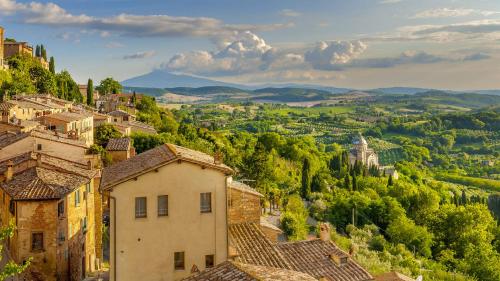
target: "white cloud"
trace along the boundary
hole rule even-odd
[[[402,2],[402,0],[383,0],[378,3],[382,4],[393,4]]]
[[[434,18],[462,17],[465,16],[477,15],[478,16],[490,16],[500,14],[500,12],[496,11],[489,11],[472,9],[458,8],[441,8],[437,9],[433,9],[424,11],[418,13],[412,17],[413,19]]]
[[[314,68],[327,70],[332,69],[336,69],[341,66],[346,64],[363,53],[367,47],[362,41],[335,41],[329,42],[323,41],[318,43],[314,49],[305,53],[305,60],[311,64]]]
[[[125,46],[121,43],[112,41],[113,42],[107,42],[109,43],[105,44],[105,47],[110,49],[121,48]]]
[[[142,15],[124,14],[108,17],[96,17],[83,14],[77,15],[72,14],[56,4],[35,2],[28,3],[21,3],[14,0],[0,0],[0,15],[4,15],[18,21],[30,24],[45,25],[63,27],[77,27],[86,29],[99,31],[102,37],[107,37],[113,34],[114,35],[140,37],[205,37],[210,38],[215,41],[232,41],[237,34],[248,30],[253,31],[258,31],[271,30],[290,27],[292,23],[282,24],[250,25],[234,25],[226,24],[218,19],[206,17],[177,17],[165,15]]]
[[[279,13],[281,16],[290,17],[297,17],[301,16],[301,13],[290,9],[284,9],[279,12]]]
[[[125,55],[122,58],[125,60],[138,59],[142,59],[151,57],[155,55],[156,53],[155,51],[151,50],[152,51],[138,52],[133,54]]]

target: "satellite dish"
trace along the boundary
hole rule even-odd
[[[423,276],[421,275],[417,277],[416,281],[423,281]]]

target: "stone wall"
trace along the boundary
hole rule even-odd
[[[249,222],[260,223],[261,209],[260,201],[261,197],[255,194],[243,191],[238,189],[230,188],[229,191],[229,205],[228,220],[229,224],[235,224]]]

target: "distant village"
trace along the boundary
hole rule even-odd
[[[154,127],[136,120],[136,110],[132,99],[142,99],[141,95],[123,93],[101,95],[96,90],[94,94],[95,106],[77,104],[45,94],[18,95],[0,103],[0,227],[6,227],[12,223],[15,227],[14,235],[5,241],[3,265],[10,260],[20,263],[31,261],[27,270],[11,280],[112,280],[116,281],[203,280],[314,280],[347,281],[382,280],[413,280],[396,272],[388,272],[374,277],[351,257],[354,252],[344,252],[331,239],[331,226],[325,223],[319,224],[319,237],[311,237],[307,240],[291,242],[287,240],[279,226],[262,216],[262,195],[246,184],[231,179],[238,172],[223,163],[221,155],[210,155],[172,144],[165,144],[137,155],[129,136],[133,133],[157,134]],[[100,155],[88,153],[94,142],[95,129],[104,124],[113,125],[123,136],[109,141],[105,149],[112,158],[113,165],[104,167]],[[350,161],[378,167],[378,157],[363,137],[359,135],[349,156]],[[26,42],[5,41],[0,27],[0,68],[8,68],[5,59],[20,53],[33,54],[33,48]],[[385,172],[397,179],[397,172],[392,167],[379,167]],[[109,229],[109,239],[103,239],[105,227]],[[82,85],[80,90],[84,96],[88,88]]]

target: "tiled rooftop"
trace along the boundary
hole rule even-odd
[[[400,273],[396,272],[388,272],[390,273],[386,273],[376,276],[375,279],[377,281],[415,281],[415,279],[413,279]]]
[[[151,170],[167,164],[175,160],[182,160],[202,165],[223,171],[227,173],[232,173],[232,169],[223,164],[215,164],[212,156],[186,148],[170,144],[165,144],[144,152],[124,161],[112,165],[104,169],[101,184],[101,188],[106,189],[111,187],[121,182],[151,171]]]
[[[325,241],[318,239],[313,240],[286,243],[280,243],[276,245],[277,249],[283,254],[296,270],[306,273],[318,279],[323,278],[333,281],[356,281],[373,280],[373,278],[368,272],[349,257],[346,253],[341,250],[331,241]],[[348,258],[346,264],[339,265],[330,258],[331,254],[338,256],[343,256]]]
[[[108,115],[113,116],[131,116],[133,115],[128,113],[128,112],[121,110],[114,110],[116,111],[112,111],[108,113]]]
[[[234,224],[229,226],[229,240],[230,246],[236,250],[236,255],[235,260],[242,263],[286,269],[294,269],[291,265],[271,242],[262,232],[257,224],[253,223],[244,223],[240,224]]]
[[[88,148],[84,141],[76,140],[68,138],[63,135],[58,135],[54,132],[47,130],[39,129],[35,129],[29,132],[6,132],[0,133],[0,148],[4,148],[25,138],[30,136],[62,143],[69,144],[76,146],[79,146],[83,148]]]
[[[197,275],[189,277],[182,280],[191,281],[248,281],[252,280],[265,281],[312,281],[317,280],[306,274],[294,271],[262,266],[258,266],[227,261],[218,265],[212,269],[206,270]]]
[[[229,185],[229,187],[233,189],[240,190],[240,191],[256,195],[257,196],[263,197],[263,195],[251,187],[241,182],[236,181],[232,181]]]
[[[106,148],[107,151],[128,151],[131,145],[131,139],[129,138],[115,138],[109,140],[107,145]]]

